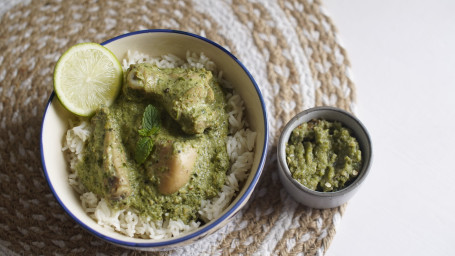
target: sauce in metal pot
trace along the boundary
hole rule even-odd
[[[327,192],[336,191],[342,189],[357,177],[362,166],[362,155],[357,139],[353,136],[351,131],[343,126],[340,122],[334,122],[323,120],[312,120],[296,127],[292,132],[286,146],[286,160],[293,178],[308,188],[316,191]]]

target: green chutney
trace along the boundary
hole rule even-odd
[[[309,189],[322,192],[332,192],[340,190],[351,183],[358,175],[362,166],[362,156],[358,141],[352,134],[350,130],[343,126],[340,122],[316,119],[302,124],[296,127],[292,132],[286,146],[286,160],[293,178]]]

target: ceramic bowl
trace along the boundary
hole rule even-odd
[[[69,168],[62,151],[62,142],[68,126],[68,120],[71,114],[61,105],[54,92],[50,97],[43,117],[40,143],[43,170],[49,186],[56,199],[70,217],[92,234],[104,240],[123,247],[146,250],[158,250],[174,248],[192,243],[212,233],[226,224],[248,201],[261,175],[267,150],[268,136],[268,129],[266,109],[259,87],[245,66],[232,54],[216,43],[197,35],[180,31],[168,30],[146,30],[125,34],[108,40],[101,44],[113,52],[120,61],[128,50],[146,53],[152,56],[158,56],[169,53],[173,54],[184,59],[187,51],[199,53],[203,52],[208,57],[217,65],[218,69],[223,71],[223,77],[230,82],[245,101],[247,119],[252,130],[257,132],[253,165],[250,173],[243,186],[235,198],[219,217],[203,225],[191,232],[175,238],[159,240],[132,238],[102,227],[87,215],[82,208],[78,195],[68,183]]]
[[[358,190],[363,181],[365,180],[368,174],[372,160],[372,146],[369,134],[363,124],[353,115],[343,110],[332,107],[316,107],[304,111],[298,114],[287,123],[280,137],[277,148],[277,152],[279,171],[279,176],[282,183],[285,188],[295,200],[306,206],[314,208],[331,208],[339,206],[348,201]],[[363,164],[359,174],[352,183],[340,190],[333,192],[320,192],[309,189],[294,179],[292,177],[286,161],[286,154],[285,149],[291,133],[297,126],[313,119],[324,119],[330,121],[338,121],[351,130],[358,141],[362,154]]]

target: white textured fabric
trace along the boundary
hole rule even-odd
[[[16,4],[21,3],[27,4],[30,3],[31,0],[0,0],[0,19],[3,15],[3,14],[16,5]]]

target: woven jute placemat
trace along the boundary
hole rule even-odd
[[[320,105],[333,105],[353,112],[355,101],[355,88],[349,77],[349,63],[344,49],[340,46],[336,29],[319,0],[249,0],[159,1],[132,0],[126,1],[79,0],[15,1],[0,4],[1,25],[0,30],[0,148],[0,254],[51,255],[55,254],[112,255],[160,254],[156,252],[138,252],[114,246],[93,236],[76,224],[58,205],[46,183],[41,166],[39,147],[40,126],[45,106],[52,91],[52,74],[54,66],[60,55],[72,45],[81,42],[102,42],[117,35],[142,29],[163,28],[183,30],[205,36],[230,50],[250,71],[262,90],[270,119],[270,150],[263,176],[249,204],[226,226],[214,234],[195,244],[162,254],[180,255],[324,255],[334,236],[336,226],[346,206],[324,210],[311,209],[297,204],[282,188],[276,173],[276,142],[283,125],[295,114],[309,107]]]

